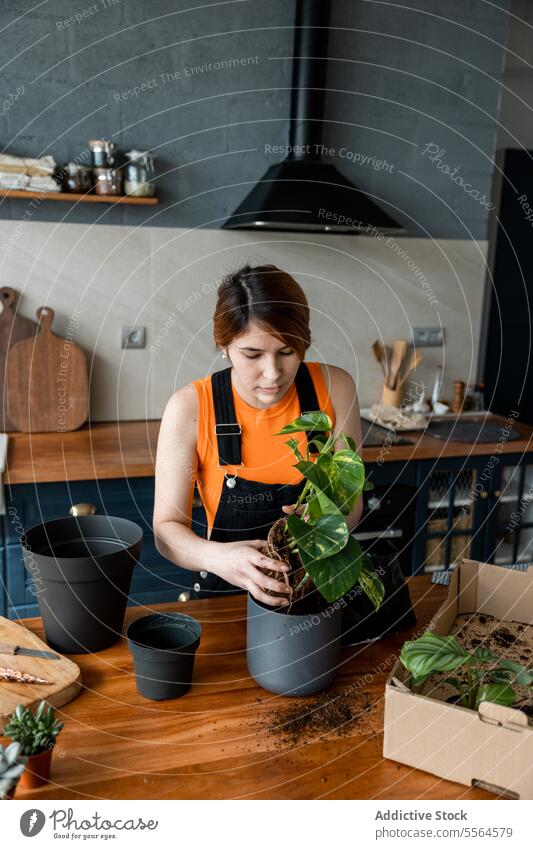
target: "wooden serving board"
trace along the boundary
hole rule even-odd
[[[7,681],[0,681],[0,729],[7,722],[18,704],[34,707],[43,699],[53,707],[58,707],[72,700],[79,694],[82,685],[80,669],[74,662],[54,651],[58,656],[58,660],[47,659],[16,654],[0,654],[0,666],[7,667],[32,674],[47,680],[50,684],[29,684]],[[47,651],[53,651],[46,644],[30,631],[10,620],[0,616],[0,642],[18,645],[22,647]]]
[[[50,307],[42,306],[37,311],[41,331],[35,338],[25,339],[12,346],[8,352],[6,389],[7,413],[17,430],[24,432],[59,432],[75,430],[83,425],[88,415],[88,378],[86,357],[81,348],[71,341],[62,338],[53,333],[51,328],[55,312]]]
[[[7,414],[6,409],[4,390],[4,376],[8,351],[13,345],[25,338],[34,338],[39,329],[37,323],[31,319],[19,315],[13,308],[18,292],[9,286],[0,287],[0,302],[3,307],[0,317],[0,401],[1,405],[0,416],[0,430],[4,432],[16,429]]]

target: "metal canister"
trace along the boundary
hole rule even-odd
[[[88,143],[91,154],[91,164],[93,168],[109,167],[114,165],[117,151],[117,147],[115,143],[102,139],[97,140],[90,140]]]

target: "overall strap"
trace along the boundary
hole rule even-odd
[[[306,363],[302,361],[296,374],[295,380],[300,406],[301,413],[318,411],[320,409],[318,400],[312,378]],[[317,437],[327,438],[323,431],[312,431],[307,433],[307,438],[308,442]],[[318,449],[315,445],[311,445],[309,449],[310,453],[317,453]]]
[[[214,409],[216,421],[215,432],[217,438],[219,465],[241,465],[241,427],[237,420],[233,399],[231,379],[231,367],[221,370],[213,373],[211,378]]]
[[[237,420],[233,399],[231,379],[231,367],[224,369],[213,373],[211,377],[212,391],[216,423],[215,428],[219,459],[219,465],[241,465],[241,427]],[[301,412],[317,411],[319,406],[315,388],[309,371],[306,364],[302,360],[296,374],[295,381]],[[323,432],[312,431],[307,434],[308,441],[318,436],[326,437]],[[309,452],[314,453],[319,449],[312,445]]]

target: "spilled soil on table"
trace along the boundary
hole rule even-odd
[[[325,692],[312,697],[299,698],[289,703],[281,702],[270,708],[267,720],[261,723],[262,730],[275,738],[275,746],[282,748],[304,744],[316,740],[326,740],[353,735],[372,737],[383,732],[383,698],[365,691],[355,683],[342,688],[331,688]]]

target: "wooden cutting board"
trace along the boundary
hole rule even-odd
[[[70,340],[63,339],[52,332],[52,324],[55,313],[50,307],[44,306],[36,310],[41,332],[33,339],[25,339],[12,346],[8,352],[6,390],[7,413],[17,430],[24,432],[59,432],[75,430],[83,425],[88,415],[88,379],[86,358],[82,349]]]
[[[52,650],[32,632],[3,617],[0,617],[0,642],[18,645],[22,647],[46,651],[58,654],[59,660],[46,659],[16,654],[0,654],[0,666],[7,667],[32,674],[47,680],[50,684],[26,684],[8,681],[0,681],[0,729],[4,726],[18,704],[34,707],[44,698],[52,707],[58,707],[72,700],[79,694],[82,685],[80,669],[74,662]]]
[[[19,315],[13,308],[18,294],[17,290],[10,287],[6,286],[0,288],[0,302],[3,307],[0,318],[0,431],[4,432],[16,429],[7,414],[4,391],[4,375],[8,350],[16,343],[26,338],[34,338],[38,330],[38,324],[31,319]]]

